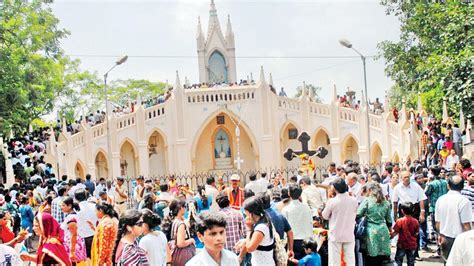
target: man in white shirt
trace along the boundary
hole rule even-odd
[[[465,265],[474,265],[474,252],[472,252],[472,248],[474,245],[474,230],[470,230],[457,236],[451,249],[446,265],[450,266]]]
[[[294,255],[295,259],[302,259],[305,255],[302,246],[303,240],[307,238],[312,236],[313,232],[313,223],[311,210],[308,205],[298,201],[302,194],[302,189],[296,184],[290,184],[288,189],[291,201],[287,206],[282,209],[282,214],[288,221],[292,229],[294,238],[293,247]]]
[[[75,194],[75,198],[79,203],[80,210],[77,214],[77,229],[78,233],[84,240],[86,246],[87,256],[89,258],[91,258],[91,251],[92,243],[95,231],[91,227],[90,225],[96,225],[98,219],[97,218],[95,204],[87,201],[87,194],[85,189],[80,189],[76,190]]]
[[[356,173],[352,172],[347,175],[346,180],[348,187],[349,195],[354,197],[356,198],[358,203],[361,203],[363,199],[362,194],[362,186],[358,181],[358,176]]]
[[[209,266],[228,265],[240,265],[237,255],[232,252],[224,249],[226,238],[225,229],[227,225],[225,217],[221,213],[207,212],[203,212],[197,220],[197,235],[204,245],[204,249],[186,263],[186,266],[198,266],[205,265]]]
[[[464,186],[464,179],[460,176],[455,175],[448,178],[448,186],[449,190],[448,193],[439,198],[436,203],[435,214],[436,228],[440,234],[438,239],[441,249],[441,256],[445,262],[448,258],[449,254],[456,237],[464,231],[468,231],[471,230],[471,223],[472,219],[471,204],[469,200],[460,193]]]
[[[217,194],[218,196],[219,192],[215,186],[215,179],[213,176],[209,176],[206,181],[205,190],[206,196],[212,198],[211,210],[216,211],[220,210],[219,209],[219,207],[217,203],[216,202]]]
[[[318,210],[323,208],[324,204],[326,201],[326,190],[322,188],[318,188],[311,184],[311,181],[309,177],[303,177],[300,181],[299,183],[302,189],[302,202],[310,207],[312,214],[313,218],[319,216],[318,211]]]
[[[114,200],[114,204],[119,216],[126,211],[127,207],[127,198],[128,200],[127,190],[124,184],[124,180],[123,177],[117,177],[117,180],[114,191],[114,197],[113,195]]]
[[[262,191],[262,187],[260,182],[257,181],[257,177],[256,174],[251,174],[249,177],[250,181],[247,185],[246,183],[245,189],[251,190],[255,194],[257,194],[261,192],[264,192],[267,190],[263,191]]]
[[[410,182],[410,173],[404,170],[401,174],[401,180],[402,182],[396,185],[393,191],[393,196],[392,200],[393,206],[393,214],[395,221],[398,216],[398,205],[402,203],[411,203],[415,205],[415,209],[413,217],[420,220],[420,223],[423,223],[425,218],[424,212],[425,212],[424,200],[428,199],[427,198],[423,189],[415,182]],[[424,214],[420,215],[420,212]]]
[[[261,192],[266,193],[268,189],[268,187],[270,183],[267,179],[266,176],[268,175],[264,172],[262,173],[261,174],[261,178],[256,181],[260,184]]]
[[[144,196],[145,191],[144,178],[143,176],[138,176],[136,180],[137,182],[137,186],[134,188],[133,195],[135,202],[136,205],[134,206],[138,207],[139,202],[140,203]]]
[[[458,162],[459,164],[459,157],[456,153],[454,149],[453,148],[450,152],[450,154],[446,159],[446,169],[449,170],[455,170],[455,167]]]

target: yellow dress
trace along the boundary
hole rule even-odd
[[[105,216],[100,220],[98,227],[97,225],[92,243],[91,252],[91,266],[113,265],[112,260],[112,256],[117,236],[118,230],[118,223],[116,219]]]

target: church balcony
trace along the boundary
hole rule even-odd
[[[209,88],[203,88],[191,90],[186,90],[186,96],[188,103],[210,103],[217,102],[215,103],[230,102],[228,103],[240,101],[254,100],[255,96],[256,86],[233,86],[231,87]]]
[[[151,107],[145,109],[145,120],[149,120],[154,119],[158,117],[163,116],[165,113],[165,105],[164,103],[160,103],[162,104],[155,105]]]
[[[380,130],[381,128],[382,116],[380,115],[373,114],[369,114],[369,125],[374,128]]]
[[[350,108],[342,107],[339,110],[339,119],[345,121],[349,122],[356,123],[359,121],[358,116],[358,111],[354,109]]]
[[[74,149],[75,148],[84,145],[84,131],[82,131],[72,136],[72,141]]]
[[[290,98],[286,97],[278,96],[279,100],[279,108],[281,109],[295,111],[300,111],[301,107],[299,99],[294,98]]]
[[[310,113],[322,116],[330,116],[330,110],[329,105],[324,104],[320,103],[310,103]]]
[[[132,112],[134,113],[127,114],[117,118],[116,125],[117,131],[119,131],[121,130],[129,127],[135,125],[136,121],[136,112]]]
[[[105,135],[107,132],[107,122],[105,122],[92,126],[94,127],[91,127],[92,132],[92,136],[94,140]]]

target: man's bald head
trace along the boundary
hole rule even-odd
[[[454,175],[448,178],[448,185],[450,190],[461,191],[464,187],[464,179],[460,176],[458,175]]]

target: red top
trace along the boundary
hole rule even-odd
[[[414,218],[410,216],[406,216],[397,220],[394,227],[394,231],[398,233],[399,235],[397,246],[399,248],[411,250],[415,250],[417,246],[417,236],[419,232],[419,225],[418,221]]]

